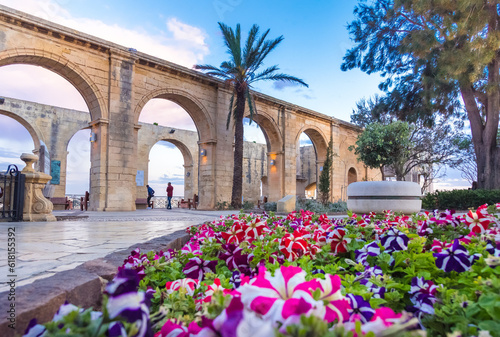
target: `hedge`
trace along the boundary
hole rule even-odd
[[[492,205],[500,201],[500,190],[462,190],[440,191],[439,190],[425,195],[422,199],[422,207],[425,209],[436,209],[443,210],[448,209],[461,210],[465,210],[471,207],[476,208],[484,204]]]

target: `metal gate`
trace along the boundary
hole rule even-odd
[[[7,170],[4,172],[0,172],[0,204],[1,216],[0,221],[22,221],[23,217],[24,196],[25,180],[25,175],[20,172],[17,166],[12,164],[8,166]]]

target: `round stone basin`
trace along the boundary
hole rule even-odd
[[[366,181],[362,182],[356,182],[347,186],[347,205],[348,209],[356,213],[365,214],[372,212],[382,213],[385,210],[390,210],[407,214],[415,213],[420,211],[422,206],[420,185],[418,183],[403,181]]]

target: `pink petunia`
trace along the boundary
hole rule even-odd
[[[183,278],[185,279],[180,279],[166,283],[166,290],[167,294],[170,294],[176,291],[178,291],[182,288],[186,290],[187,294],[188,294],[193,297],[195,291],[199,284],[199,280],[195,279],[187,278]]]

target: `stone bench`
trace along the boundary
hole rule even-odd
[[[362,182],[356,182],[347,186],[347,205],[348,209],[356,213],[363,214],[367,214],[371,212],[381,213],[385,210],[390,210],[407,214],[415,213],[420,211],[422,206],[420,185],[418,183],[402,181],[366,181]]]

